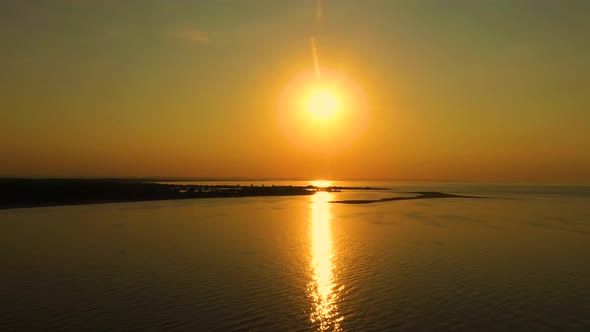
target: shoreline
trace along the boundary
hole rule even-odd
[[[408,194],[416,194],[416,196],[408,197],[392,197],[376,199],[368,200],[341,200],[329,201],[329,203],[340,204],[368,204],[384,202],[393,201],[410,200],[429,199],[452,198],[470,198],[481,199],[489,197],[471,196],[450,194],[439,192],[408,192]]]
[[[0,211],[7,210],[25,209],[42,208],[69,206],[94,205],[107,204],[127,203],[150,202],[166,201],[208,199],[240,198],[245,197],[274,197],[297,196],[305,196],[303,195],[252,195],[250,196],[238,196],[208,197],[193,197],[165,198],[143,199],[115,200],[93,201],[81,202],[77,202],[45,203],[36,204],[32,203],[31,204],[9,205],[0,205]]]
[[[334,192],[339,192],[343,190],[387,190],[387,188],[357,187],[342,187],[338,186],[318,187],[312,185],[304,186],[267,186],[263,185],[259,186],[224,185],[204,184],[187,185],[183,184],[168,184],[122,180],[80,179],[0,179],[0,210],[33,208],[46,207],[116,203],[189,199],[251,197],[312,195],[319,191]]]

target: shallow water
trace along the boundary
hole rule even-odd
[[[73,206],[0,211],[0,330],[92,329],[107,330],[175,330],[234,331],[240,330],[293,331],[335,330],[350,331],[477,331],[500,330],[556,331],[590,331],[590,190],[586,187],[482,186],[455,184],[370,184],[391,187],[391,191],[353,191],[338,193],[321,193],[311,196],[210,199]],[[452,198],[387,202],[364,205],[329,204],[329,200],[382,198],[413,190],[430,190],[490,197],[485,199]]]

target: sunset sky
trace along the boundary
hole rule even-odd
[[[323,0],[321,21],[317,17],[317,0],[202,0],[5,0],[0,3],[0,176],[236,177],[354,179],[416,179],[574,183],[590,183],[590,1],[556,0],[405,0]],[[333,82],[331,95],[319,105],[338,104],[332,114],[297,111],[317,91],[311,37],[315,37],[322,82]]]

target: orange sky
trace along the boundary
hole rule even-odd
[[[435,2],[352,1],[324,2],[321,30],[317,30],[315,2],[274,2],[259,7],[243,3],[152,1],[123,3],[115,1],[63,1],[38,4],[19,2],[1,5],[0,35],[4,52],[0,52],[0,116],[0,176],[232,177],[362,179],[415,179],[520,182],[590,183],[590,106],[587,94],[590,50],[585,33],[590,27],[584,15],[590,5],[561,3],[537,5],[505,0],[486,5],[464,0],[451,9],[441,7]],[[341,104],[330,120],[320,122],[305,110],[307,88],[316,84],[309,36],[315,34],[323,83],[330,85]]]

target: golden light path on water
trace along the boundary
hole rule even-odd
[[[334,265],[335,255],[332,242],[331,223],[331,215],[330,206],[331,194],[327,192],[317,192],[313,197],[313,201],[311,207],[310,230],[311,242],[311,252],[312,280],[308,286],[308,291],[309,295],[312,300],[312,310],[310,316],[310,321],[317,326],[319,331],[341,331],[340,323],[345,318],[339,314],[337,302],[339,298],[339,294],[344,287],[337,288],[334,277],[335,263]]]

